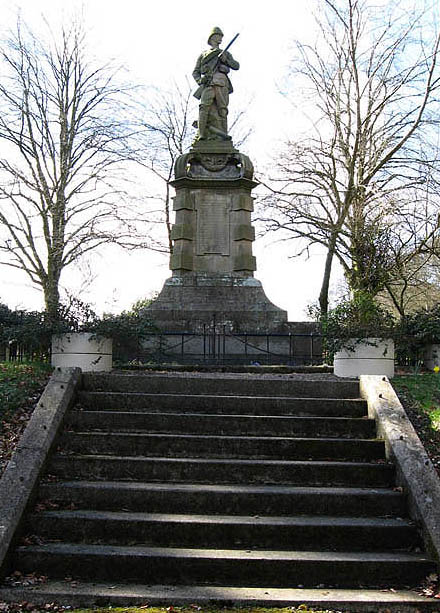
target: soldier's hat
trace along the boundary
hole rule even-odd
[[[219,35],[221,35],[223,37],[224,35],[222,31],[219,27],[214,27],[211,32],[208,39],[208,44],[210,44],[211,37],[216,34]]]

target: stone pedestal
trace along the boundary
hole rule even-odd
[[[253,180],[253,167],[250,159],[234,148],[231,141],[200,141],[190,152],[179,157],[175,166],[175,179],[171,184],[175,189],[174,208],[176,219],[172,232],[174,247],[170,260],[172,275],[165,283],[161,293],[149,309],[149,313],[159,328],[170,331],[200,331],[204,325],[218,324],[226,326],[230,332],[262,331],[267,332],[281,330],[287,319],[287,313],[270,302],[265,294],[260,281],[254,278],[256,260],[252,253],[252,244],[255,239],[255,231],[251,223],[251,213],[253,209],[252,189],[258,184]]]

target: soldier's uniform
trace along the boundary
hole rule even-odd
[[[194,95],[200,99],[198,130],[198,138],[202,140],[213,136],[209,134],[209,126],[212,126],[227,136],[228,131],[227,120],[229,95],[233,90],[231,82],[227,75],[231,68],[235,70],[239,69],[239,64],[227,50],[217,62],[222,49],[213,48],[202,53],[197,60],[193,75],[200,87]],[[213,28],[207,43],[210,44],[211,38],[214,34],[224,35],[219,28]]]

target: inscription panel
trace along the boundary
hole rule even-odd
[[[230,199],[228,195],[215,193],[204,193],[197,196],[195,205],[197,220],[197,255],[201,256],[214,254],[230,256]]]

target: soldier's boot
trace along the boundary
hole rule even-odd
[[[228,112],[227,109],[220,109],[219,111],[220,127],[222,131],[225,135],[228,135],[228,125],[227,116]]]
[[[198,140],[206,140],[208,137],[208,127],[209,107],[205,109],[202,105],[199,112],[198,129]]]

